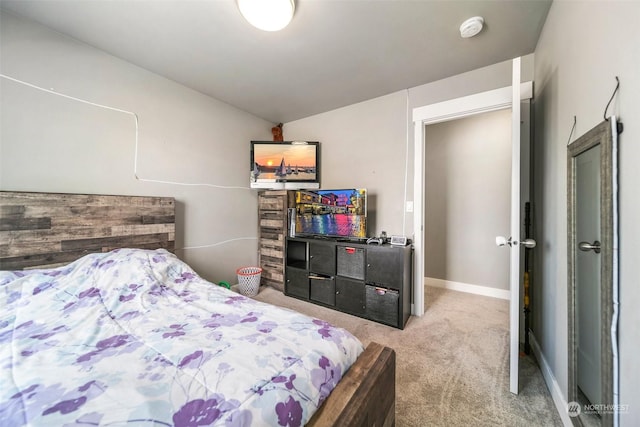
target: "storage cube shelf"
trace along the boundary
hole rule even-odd
[[[297,298],[398,328],[403,329],[410,315],[413,251],[411,246],[371,245],[334,240],[306,238],[286,238],[285,294]]]

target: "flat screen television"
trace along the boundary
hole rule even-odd
[[[281,142],[251,141],[250,182],[250,188],[265,189],[316,189],[320,187],[320,150],[319,142],[293,141]]]
[[[296,191],[296,211],[295,226],[296,236],[315,236],[341,238],[357,240],[366,239],[367,211],[367,189],[328,189],[330,190]]]

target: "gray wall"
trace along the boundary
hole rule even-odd
[[[322,145],[321,184],[322,188],[354,188],[365,187],[368,191],[368,224],[367,231],[369,236],[378,235],[384,230],[390,235],[403,233],[404,186],[406,174],[407,145],[406,92],[403,91],[311,117],[288,123],[284,126],[284,138],[293,140],[304,139],[320,141]]]
[[[135,126],[130,115],[96,108],[37,91],[2,78],[2,115],[0,189],[7,190],[78,192],[175,196],[178,202],[178,247],[209,246],[224,241],[246,237],[250,238],[211,247],[182,250],[176,252],[210,280],[233,280],[234,267],[257,262],[256,194],[247,190],[141,182],[133,177]],[[36,85],[97,103],[136,113],[139,119],[138,176],[165,181],[235,186],[247,186],[248,141],[252,139],[270,139],[271,124],[37,24],[2,12],[1,62],[2,73]],[[413,199],[413,139],[412,108],[431,103],[510,85],[511,73],[510,60],[491,66],[286,124],[284,134],[286,139],[320,140],[322,144],[322,187],[367,187],[371,195],[371,236],[384,230],[391,234],[413,235],[413,214],[404,212],[404,201]],[[532,80],[533,55],[523,57],[523,80]]]
[[[623,425],[632,425],[640,416],[640,394],[633,390],[640,381],[640,366],[632,361],[640,344],[640,293],[634,268],[640,252],[640,196],[633,186],[640,181],[640,169],[634,163],[640,156],[637,95],[640,91],[640,44],[635,30],[640,13],[639,2],[554,2],[535,53],[535,203],[537,249],[533,294],[534,333],[565,396],[567,387],[566,306],[566,145],[575,114],[578,120],[574,139],[598,123],[618,75],[623,85],[611,109],[625,121],[620,153],[621,253],[621,403],[630,404],[630,414],[623,415]],[[209,280],[232,280],[235,267],[256,262],[256,194],[247,190],[141,182],[133,177],[135,127],[130,116],[64,100],[0,78],[2,117],[0,138],[0,189],[7,190],[82,192],[175,196],[178,202],[178,247],[204,246],[242,237],[250,238],[208,248],[177,251]],[[236,186],[247,186],[248,140],[270,138],[271,124],[33,23],[2,13],[0,45],[2,73],[59,92],[137,113],[140,121],[138,170],[140,177],[168,181]],[[413,214],[403,212],[404,201],[413,199],[413,129],[410,110],[415,107],[510,85],[512,67],[508,61],[287,124],[284,131],[286,139],[317,139],[323,143],[323,187],[367,186],[375,197],[375,234],[381,232],[413,234]],[[533,54],[523,58],[523,81],[534,78]]]
[[[415,108],[496,89],[511,86],[512,82],[512,61],[508,60],[485,67],[412,88],[408,89],[409,114],[408,118],[411,128],[409,135],[410,145],[409,156],[411,160],[408,166],[408,172],[409,178],[408,189],[409,201],[413,196],[413,178],[414,174],[413,161],[414,140],[413,135],[413,124],[411,120],[411,112]],[[521,82],[534,81],[534,53],[522,57],[521,66]],[[407,223],[411,225],[410,232],[412,236],[415,232],[412,225],[414,218],[412,213],[406,213]]]
[[[637,188],[640,172],[637,162],[640,157],[640,105],[637,98],[640,93],[640,45],[636,26],[640,17],[640,2],[613,1],[599,2],[556,1],[552,5],[535,53],[534,152],[534,208],[538,248],[536,253],[532,304],[535,336],[566,399],[567,392],[567,288],[566,147],[575,115],[577,124],[572,140],[582,135],[603,120],[603,112],[615,86],[615,76],[620,76],[621,88],[609,111],[623,119],[625,128],[620,138],[619,166],[620,238],[620,310],[619,333],[620,357],[620,403],[629,405],[629,412],[621,415],[621,426],[636,426],[640,417],[640,365],[637,361],[637,352],[640,347],[640,287],[638,283],[637,265],[640,257],[640,193]]]
[[[413,108],[511,85],[511,60],[490,66],[338,109],[285,124],[284,131],[285,139],[297,139],[318,140],[322,142],[322,187],[326,188],[366,186],[374,197],[370,204],[373,209],[373,226],[369,230],[369,235],[377,235],[383,230],[390,234],[405,234],[413,238],[413,213],[404,211],[405,201],[413,201],[414,155],[414,129],[412,119]],[[533,80],[533,54],[522,57],[522,81]]]
[[[256,193],[247,189],[222,189],[207,185],[191,186],[144,182],[134,178],[135,122],[132,115],[102,108],[41,91],[0,77],[1,102],[0,145],[0,190],[175,196],[177,203],[177,254],[209,280],[235,280],[235,268],[257,262],[257,230]],[[3,11],[1,15],[1,69],[3,74],[59,93],[136,113],[139,119],[138,177],[166,181],[248,187],[249,140],[270,138],[271,124],[34,23],[11,15]],[[210,247],[195,249],[179,249],[186,247],[214,245],[228,239],[248,238]]]
[[[511,139],[511,109],[477,115],[462,119],[427,126],[426,133],[425,160],[425,277],[509,290],[509,251],[495,246],[495,236],[507,233],[510,227]]]
[[[409,89],[411,108],[413,108],[470,95],[499,88],[511,86],[512,80],[512,61],[508,60],[495,64],[419,86]],[[521,66],[521,82],[534,81],[534,53],[522,57]]]

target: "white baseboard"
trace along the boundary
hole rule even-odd
[[[438,287],[463,292],[487,296],[508,300],[510,300],[510,291],[506,290],[471,284],[456,282],[434,278],[425,277],[425,285],[427,286]]]
[[[567,411],[567,402],[547,361],[546,360],[534,335],[530,331],[529,336],[531,345],[533,352],[540,367],[542,374],[564,426],[569,427],[573,425]]]

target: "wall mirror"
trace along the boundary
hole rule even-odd
[[[618,367],[617,354],[618,263],[617,206],[617,124],[614,116],[603,122],[569,145],[568,150],[568,345],[569,354],[568,375],[568,413],[574,425],[583,426],[613,426],[616,420],[617,390]]]

